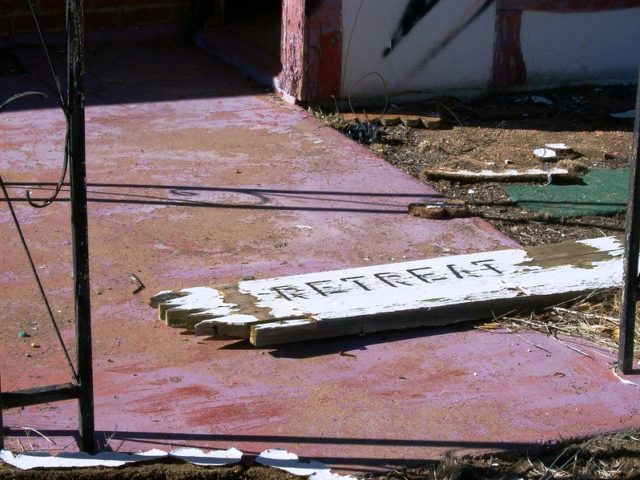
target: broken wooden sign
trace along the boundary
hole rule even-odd
[[[249,339],[255,346],[267,346],[297,341],[414,327],[437,325],[487,318],[519,310],[547,307],[575,299],[594,291],[619,287],[622,280],[623,242],[614,236],[521,249],[509,249],[358,268],[258,280],[252,280],[216,287],[200,287],[159,293],[151,299],[151,305],[159,309],[160,318],[170,326],[184,328],[198,335]]]

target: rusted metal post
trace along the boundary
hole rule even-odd
[[[618,361],[621,373],[631,373],[633,369],[636,308],[639,295],[638,268],[638,259],[640,247],[640,207],[639,203],[640,185],[640,158],[639,154],[640,128],[640,73],[639,71],[638,87],[636,99],[633,152],[630,158],[630,165],[631,169],[630,176],[629,201],[626,217],[625,236],[625,250],[623,280],[623,287],[621,303],[621,316]]]
[[[89,261],[86,180],[85,156],[84,79],[84,25],[82,0],[67,0],[67,58],[69,137],[71,213],[73,257],[77,356],[78,382],[80,387],[79,398],[79,427],[82,451],[93,453],[95,449],[92,354],[90,301]]]

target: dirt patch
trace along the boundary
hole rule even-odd
[[[467,102],[451,98],[444,98],[402,107],[403,111],[427,115],[439,114],[443,120],[443,128],[433,130],[402,125],[382,126],[345,122],[339,114],[317,113],[325,122],[364,144],[372,151],[392,164],[425,182],[447,197],[463,201],[468,205],[470,214],[484,218],[501,231],[526,246],[552,243],[623,233],[624,215],[552,218],[544,213],[531,212],[520,208],[509,199],[506,183],[438,180],[425,179],[424,169],[455,169],[503,171],[509,169],[546,169],[563,165],[582,170],[627,168],[632,150],[633,121],[613,118],[609,114],[627,111],[634,107],[636,90],[632,87],[619,86],[614,87],[593,87],[493,96]],[[572,149],[553,162],[540,160],[532,151],[553,143],[564,143]]]
[[[291,480],[299,478],[285,472],[270,468],[258,466],[210,467],[204,467],[188,464],[175,460],[164,461],[117,468],[48,469],[40,469],[28,471],[22,471],[4,464],[0,464],[0,478],[8,480],[115,480],[121,479],[140,480],[251,480]]]
[[[456,460],[451,458],[417,469],[392,472],[385,477],[389,480],[446,479],[527,479],[631,479],[640,477],[640,440],[635,432],[601,437],[562,447],[550,448],[533,455],[508,455],[488,456],[477,459]]]

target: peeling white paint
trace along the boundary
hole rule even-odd
[[[214,450],[206,452],[196,448],[180,448],[172,451],[168,454],[171,456],[192,464],[202,466],[221,466],[235,464],[241,461],[243,454],[241,451],[235,448],[231,448],[226,450]]]
[[[267,466],[283,470],[294,475],[309,477],[310,480],[355,480],[354,476],[343,476],[331,472],[330,468],[323,464],[312,460],[305,462],[300,461],[298,455],[281,449],[267,449],[259,454],[256,458],[256,463]]]
[[[160,318],[171,325],[171,316],[177,313],[181,314],[189,310],[193,314],[207,316],[212,318],[225,316],[231,314],[236,306],[235,304],[225,303],[223,294],[217,289],[206,287],[196,287],[192,288],[183,289],[177,292],[163,291],[151,298],[150,304],[160,304]]]
[[[560,176],[565,175],[569,175],[570,172],[564,168],[558,168],[544,169],[534,168],[525,170],[507,169],[500,171],[486,169],[478,170],[473,170],[457,169],[451,171],[451,176],[462,178],[480,178],[484,177],[500,179],[527,176],[535,176],[540,175],[544,176],[553,175]],[[475,191],[469,190],[469,193],[475,193]],[[448,170],[446,174],[450,174]]]
[[[24,452],[16,455],[8,450],[0,450],[0,460],[22,470],[28,470],[36,468],[72,468],[103,467],[119,467],[128,464],[153,461],[170,456],[196,465],[207,466],[222,466],[240,463],[243,453],[235,448],[205,452],[195,448],[179,448],[168,453],[158,449],[137,453],[104,452],[94,455],[81,452],[71,452],[54,455],[44,452]]]

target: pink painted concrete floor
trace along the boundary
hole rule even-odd
[[[275,446],[355,471],[436,458],[453,451],[456,455],[530,446],[640,426],[640,389],[615,377],[611,365],[615,354],[584,343],[564,339],[590,355],[585,357],[554,339],[531,333],[486,332],[463,327],[415,330],[296,344],[277,349],[256,349],[247,344],[186,336],[161,324],[147,302],[159,290],[230,282],[244,276],[265,277],[422,258],[515,246],[513,242],[477,218],[428,221],[406,215],[407,204],[438,195],[319,122],[302,109],[262,92],[233,70],[194,49],[156,42],[94,44],[88,50],[87,138],[96,421],[102,447],[123,451],[191,445],[207,448],[236,447],[249,453]],[[50,207],[38,211],[25,205],[25,186],[41,197],[49,193],[60,167],[64,122],[59,112],[33,100],[0,116],[0,165],[47,292],[67,341],[73,338],[68,190]],[[2,252],[0,259],[0,369],[4,391],[70,381],[4,202],[0,212]],[[76,425],[75,401],[5,411],[9,449],[27,445],[56,452],[78,448],[72,438]],[[37,86],[32,74],[0,77],[2,97]],[[44,75],[32,47],[15,48],[28,66]],[[147,287],[136,295],[128,277],[134,273]],[[55,445],[22,429],[34,428],[48,435]],[[18,338],[21,329],[32,337]]]

